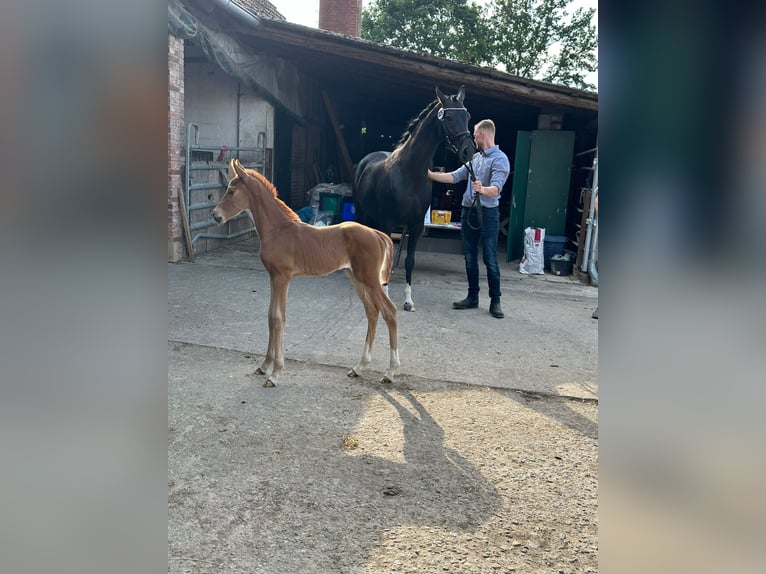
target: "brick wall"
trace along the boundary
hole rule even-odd
[[[184,41],[169,34],[168,39],[168,207],[167,216],[168,256],[170,261],[177,261],[182,258],[184,253],[181,215],[179,210],[178,191],[182,186],[182,171],[184,164]]]
[[[361,31],[361,22],[362,0],[320,0],[319,19],[318,24],[320,29],[343,34],[355,37],[360,37]]]

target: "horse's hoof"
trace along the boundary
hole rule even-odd
[[[255,374],[261,375],[265,375],[267,373],[260,368],[262,367],[258,367],[255,371]]]
[[[388,376],[384,375],[379,382],[382,384],[391,384],[393,381]]]
[[[263,387],[271,388],[276,386],[275,385],[270,379],[268,380],[267,380],[263,383]]]
[[[405,302],[403,307],[405,311],[410,311],[414,312],[416,310],[414,304],[407,302]]]
[[[359,375],[352,367],[347,374],[348,377],[359,377]]]

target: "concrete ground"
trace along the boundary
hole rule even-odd
[[[169,572],[293,572],[597,572],[598,322],[590,317],[597,304],[597,289],[565,277],[520,275],[517,264],[501,263],[504,319],[490,317],[484,280],[479,310],[451,310],[451,302],[466,295],[462,255],[418,252],[413,283],[414,314],[403,311],[403,267],[396,268],[390,291],[398,310],[401,367],[393,386],[377,383],[388,363],[387,332],[380,320],[370,369],[360,380],[346,377],[347,369],[359,360],[366,328],[362,306],[344,274],[293,280],[288,296],[284,370],[275,389],[262,388],[263,377],[252,374],[265,352],[267,337],[268,278],[257,255],[257,241],[249,241],[199,256],[194,263],[168,264],[169,417]]]

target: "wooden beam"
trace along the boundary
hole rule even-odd
[[[345,143],[340,125],[337,119],[333,105],[326,90],[322,90],[322,95],[327,112],[333,126],[341,155],[341,161],[342,175],[345,182],[353,182],[354,177],[353,166],[348,150]]]

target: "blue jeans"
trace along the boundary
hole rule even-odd
[[[486,265],[490,299],[501,297],[500,284],[500,271],[497,259],[497,246],[499,230],[499,208],[490,208],[482,207],[483,224],[481,229],[474,229],[478,224],[476,213],[469,214],[469,208],[463,207],[461,218],[461,232],[468,284],[468,297],[477,297],[480,290],[479,283],[478,250],[480,243],[483,251],[483,263]]]

